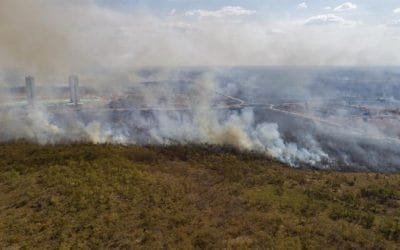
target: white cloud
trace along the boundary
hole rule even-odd
[[[400,8],[397,8],[393,10],[393,13],[396,14],[400,14]]]
[[[326,11],[332,10],[332,7],[331,6],[328,6],[324,7],[324,10],[328,10]]]
[[[331,14],[323,14],[321,15],[313,16],[307,19],[304,23],[306,25],[331,25],[335,24],[340,25],[353,25],[357,23],[357,22],[352,21],[344,19],[344,18]]]
[[[239,6],[226,6],[222,8],[221,9],[212,11],[210,10],[203,10],[201,9],[189,11],[185,12],[185,16],[196,16],[201,18],[206,17],[220,18],[229,17],[247,16],[252,15],[256,13],[257,12],[253,10],[249,10]]]
[[[334,9],[333,11],[337,12],[341,12],[354,10],[357,9],[357,5],[350,2],[346,2],[340,5],[335,8]]]
[[[300,9],[307,9],[308,7],[307,3],[303,2],[299,4],[297,8]]]
[[[400,27],[400,19],[398,19],[393,21],[387,26],[396,27]]]

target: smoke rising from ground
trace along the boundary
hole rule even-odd
[[[277,124],[269,123],[256,123],[252,108],[247,108],[240,111],[230,111],[226,109],[218,110],[213,105],[218,87],[213,77],[208,72],[197,80],[190,91],[193,95],[193,101],[189,111],[184,112],[177,110],[154,112],[150,114],[144,114],[140,112],[132,112],[128,114],[119,114],[120,121],[116,121],[111,118],[113,112],[107,112],[85,123],[75,112],[68,115],[67,109],[65,115],[58,116],[47,110],[45,106],[37,105],[27,108],[25,115],[12,110],[3,113],[0,123],[0,140],[26,139],[43,144],[81,141],[87,141],[95,143],[149,144],[203,143],[219,145],[230,145],[242,150],[253,151],[264,153],[281,160],[293,166],[300,164],[316,165],[324,158],[328,157],[311,138],[308,138],[314,145],[308,149],[299,147],[296,143],[286,143],[281,137]]]
[[[143,10],[117,11],[102,7],[90,0],[75,1],[53,0],[1,0],[0,5],[0,68],[4,69],[0,76],[0,85],[10,87],[23,85],[23,75],[32,74],[44,84],[51,85],[60,78],[64,79],[70,74],[79,74],[82,82],[100,91],[115,94],[123,94],[129,86],[134,85],[143,78],[138,69],[157,66],[162,68],[149,80],[183,78],[173,70],[181,66],[250,65],[391,65],[400,63],[400,56],[392,52],[400,49],[398,41],[400,34],[397,28],[380,26],[366,26],[359,23],[345,26],[321,26],[305,25],[304,21],[280,22],[257,21],[238,15],[225,18],[206,17],[200,18],[179,13],[161,16]],[[107,112],[95,114],[75,113],[61,116],[53,113],[44,105],[38,104],[23,111],[13,108],[1,112],[0,127],[0,140],[26,139],[41,143],[57,143],[67,141],[88,141],[96,143],[157,143],[161,144],[182,143],[205,143],[234,146],[240,149],[263,152],[294,166],[305,164],[324,168],[331,160],[332,147],[322,147],[315,134],[301,127],[293,140],[282,133],[282,124],[260,120],[256,110],[250,107],[237,111],[215,109],[215,93],[241,92],[233,85],[220,87],[220,79],[203,69],[190,88],[191,104],[188,111],[179,111],[121,114],[122,120]],[[253,81],[263,83],[269,99],[265,103],[283,96],[290,98],[293,93],[305,99],[311,96],[309,85],[316,76],[309,72],[293,72],[287,75],[285,71],[278,77],[261,79],[251,75],[240,78],[242,90],[247,90]],[[144,103],[153,103],[160,99],[160,95],[172,96],[175,92],[164,86],[155,91],[143,91]],[[381,131],[363,124],[357,127],[366,129],[369,134],[380,135]],[[1,93],[0,102],[15,101],[12,94]],[[349,155],[341,154],[343,162],[351,164],[355,161]],[[371,152],[356,143],[354,151],[367,153]],[[285,126],[292,128],[290,120]],[[387,164],[399,162],[397,158]],[[251,102],[252,98],[248,95],[246,101]],[[282,82],[282,77],[291,79]],[[13,75],[15,71],[23,73]]]

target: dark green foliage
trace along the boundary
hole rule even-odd
[[[82,144],[40,146],[24,142],[18,142],[0,145],[0,248],[75,249],[85,248],[102,249],[158,249],[162,248],[195,249],[235,248],[314,249],[396,249],[400,243],[400,176],[363,173],[344,173],[291,169],[275,161],[253,152],[240,152],[234,148],[205,145],[141,146],[102,145]]]

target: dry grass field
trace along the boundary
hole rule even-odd
[[[389,175],[373,173],[347,173],[293,169],[266,157],[249,152],[244,153],[228,148],[204,145],[168,146],[133,146],[78,144],[41,146],[24,142],[0,144],[0,248],[5,249],[177,249],[251,248],[266,249],[400,249],[400,175]]]

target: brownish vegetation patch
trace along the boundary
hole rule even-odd
[[[149,249],[170,248],[192,249],[229,248],[320,249],[332,248],[395,249],[400,243],[400,175],[390,175],[366,173],[342,173],[292,169],[270,159],[251,153],[241,153],[228,148],[190,145],[186,146],[151,147],[85,144],[41,146],[23,142],[0,144],[0,248],[72,249],[83,248],[126,248],[130,249],[143,248]]]

